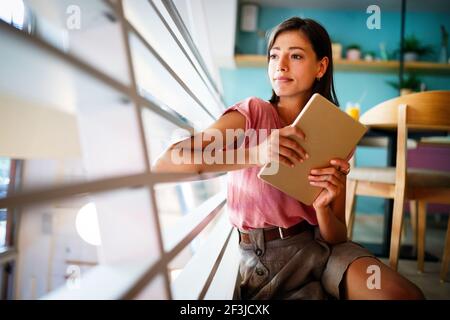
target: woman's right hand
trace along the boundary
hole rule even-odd
[[[302,130],[296,127],[287,126],[280,129],[273,130],[270,136],[252,150],[257,153],[256,159],[257,163],[261,166],[273,161],[277,161],[290,167],[294,167],[296,163],[302,163],[306,158],[307,160],[309,156],[304,149],[293,137],[295,137],[301,140],[305,140],[305,135]]]

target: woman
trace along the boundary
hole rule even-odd
[[[201,137],[201,145],[191,146],[194,137],[171,146],[155,165],[154,170],[188,172],[229,171],[228,198],[228,210],[231,222],[239,231],[241,252],[239,298],[247,299],[424,299],[423,294],[415,285],[385,265],[366,249],[348,240],[344,214],[345,202],[346,176],[350,169],[349,161],[342,159],[331,159],[329,167],[312,170],[309,178],[311,185],[324,188],[311,207],[305,205],[258,179],[257,175],[262,165],[274,160],[289,166],[300,165],[308,156],[305,150],[292,138],[307,139],[301,129],[289,127],[314,93],[319,93],[334,103],[338,104],[334,90],[331,42],[328,34],[322,26],[313,20],[294,17],[279,24],[272,32],[268,47],[268,73],[273,90],[271,99],[267,101],[253,97],[244,100],[227,109],[214,124],[196,137]],[[202,138],[216,136],[218,131],[224,138],[229,129],[253,131],[257,139],[237,139],[225,148],[214,148],[213,157],[222,161],[210,161],[175,163],[173,154],[182,150],[188,153],[187,160],[193,160],[196,154],[204,155],[211,141]],[[269,130],[268,138],[262,138],[261,130]],[[236,161],[237,152],[241,152],[244,161]]]

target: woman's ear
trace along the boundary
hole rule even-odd
[[[318,68],[319,66],[318,72],[316,78],[322,78],[326,71],[328,67],[329,61],[328,57],[324,56],[319,62]]]

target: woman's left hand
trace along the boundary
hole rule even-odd
[[[311,170],[310,174],[308,177],[311,185],[317,187],[324,188],[313,203],[313,207],[316,209],[320,208],[324,208],[328,206],[340,195],[345,192],[345,186],[346,176],[350,170],[350,164],[345,160],[336,158],[330,161],[331,166],[324,168]]]

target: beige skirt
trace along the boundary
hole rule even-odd
[[[350,264],[356,259],[362,257],[375,257],[372,253],[363,247],[353,242],[349,241],[335,245],[329,245],[321,238],[318,226],[286,239],[280,239],[264,242],[263,229],[256,229],[249,231],[251,243],[240,242],[241,259],[239,272],[240,277],[235,296],[238,299],[340,299],[340,284],[345,272]]]

